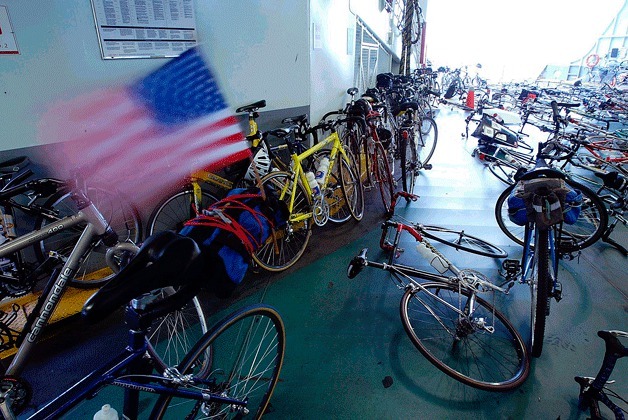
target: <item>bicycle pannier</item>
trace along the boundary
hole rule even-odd
[[[570,189],[566,195],[563,206],[563,213],[564,223],[569,224],[575,224],[578,219],[580,214],[583,201],[583,197],[581,191],[577,189]]]
[[[252,255],[272,235],[272,226],[277,226],[287,219],[287,210],[284,203],[277,200],[272,201],[271,195],[267,195],[265,201],[259,193],[259,189],[251,188],[247,189],[234,189],[222,200],[213,204],[199,216],[187,222],[185,226],[179,233],[195,240],[199,246],[202,255],[211,271],[210,275],[211,286],[207,289],[221,297],[228,297],[237,285],[241,283],[249,267]]]

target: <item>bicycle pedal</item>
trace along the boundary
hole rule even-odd
[[[424,166],[423,164],[423,169],[427,170],[431,170],[432,168],[432,164],[425,164]]]
[[[552,296],[558,303],[561,299],[562,301],[562,284],[558,283],[555,288],[552,294]]]

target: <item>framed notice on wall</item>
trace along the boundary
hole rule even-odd
[[[194,0],[91,0],[102,58],[105,59],[140,58],[152,58],[175,57],[197,44],[194,8]]]
[[[0,5],[0,54],[19,54],[17,43],[15,36],[9,17],[7,6]]]

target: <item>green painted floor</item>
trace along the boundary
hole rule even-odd
[[[413,347],[400,322],[399,305],[402,294],[385,272],[368,267],[352,281],[346,277],[347,264],[362,247],[369,247],[369,259],[384,261],[378,247],[380,228],[375,222],[367,234],[269,286],[254,297],[277,307],[285,320],[287,331],[287,352],[281,379],[271,402],[274,410],[267,418],[321,419],[332,418],[378,419],[427,418],[513,418],[552,419],[587,418],[576,409],[578,387],[572,377],[577,374],[594,375],[598,370],[603,352],[603,341],[596,336],[597,329],[628,329],[627,259],[606,244],[598,244],[584,251],[578,260],[562,262],[559,277],[563,282],[563,301],[552,304],[543,355],[533,361],[530,379],[519,389],[502,395],[480,391],[461,385],[435,368]],[[497,227],[493,214],[494,202],[505,187],[470,154],[476,143],[474,138],[461,138],[464,127],[462,112],[443,110],[437,121],[440,133],[432,170],[419,176],[417,190],[422,199],[397,212],[410,220],[464,229],[507,249],[511,258],[520,258],[522,252]],[[526,285],[518,285],[498,303],[526,339],[529,326],[529,291]],[[475,268],[495,279],[497,275],[498,261],[451,251],[446,254],[459,268]],[[628,396],[628,363],[619,363],[614,376],[622,382],[615,389]],[[428,268],[409,241],[402,259],[408,264]],[[626,245],[626,229],[618,229],[613,235]],[[310,246],[324,246],[325,240],[314,236]],[[393,385],[387,388],[382,384],[386,376],[392,377]]]
[[[610,246],[600,243],[584,251],[578,260],[562,262],[559,277],[563,283],[563,301],[552,304],[543,355],[533,361],[529,379],[520,389],[507,393],[490,393],[463,386],[434,367],[413,347],[400,322],[399,307],[402,294],[385,272],[367,268],[355,279],[347,279],[347,264],[363,247],[369,247],[369,259],[383,261],[378,248],[380,229],[378,195],[373,191],[367,194],[369,216],[359,224],[351,222],[335,229],[327,228],[316,230],[300,265],[285,274],[252,276],[250,286],[238,301],[217,316],[252,302],[264,302],[275,306],[285,320],[287,345],[283,370],[272,400],[267,419],[443,419],[447,418],[492,419],[585,419],[586,415],[576,411],[578,388],[573,375],[594,375],[598,370],[603,352],[603,342],[595,335],[598,329],[628,329],[628,291],[626,258]],[[464,229],[507,249],[511,258],[520,258],[521,252],[497,227],[493,214],[494,202],[505,187],[478,161],[470,156],[477,140],[464,138],[464,115],[463,111],[443,109],[438,117],[439,139],[432,170],[422,173],[417,184],[418,201],[400,208],[398,213],[413,221]],[[496,303],[526,339],[529,326],[529,292],[527,286],[519,285]],[[499,261],[443,249],[458,268],[474,268],[496,279]],[[407,264],[429,269],[407,237],[407,247],[400,259]],[[614,388],[628,397],[628,363],[618,363],[614,377],[621,382]],[[613,236],[627,246],[626,229],[622,227]],[[392,377],[392,385],[384,387],[383,379]],[[43,364],[37,370],[51,369],[51,364]]]

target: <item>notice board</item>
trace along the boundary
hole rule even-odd
[[[97,30],[102,59],[146,58],[152,58],[175,57],[197,44],[196,24],[193,0],[91,0]]]

